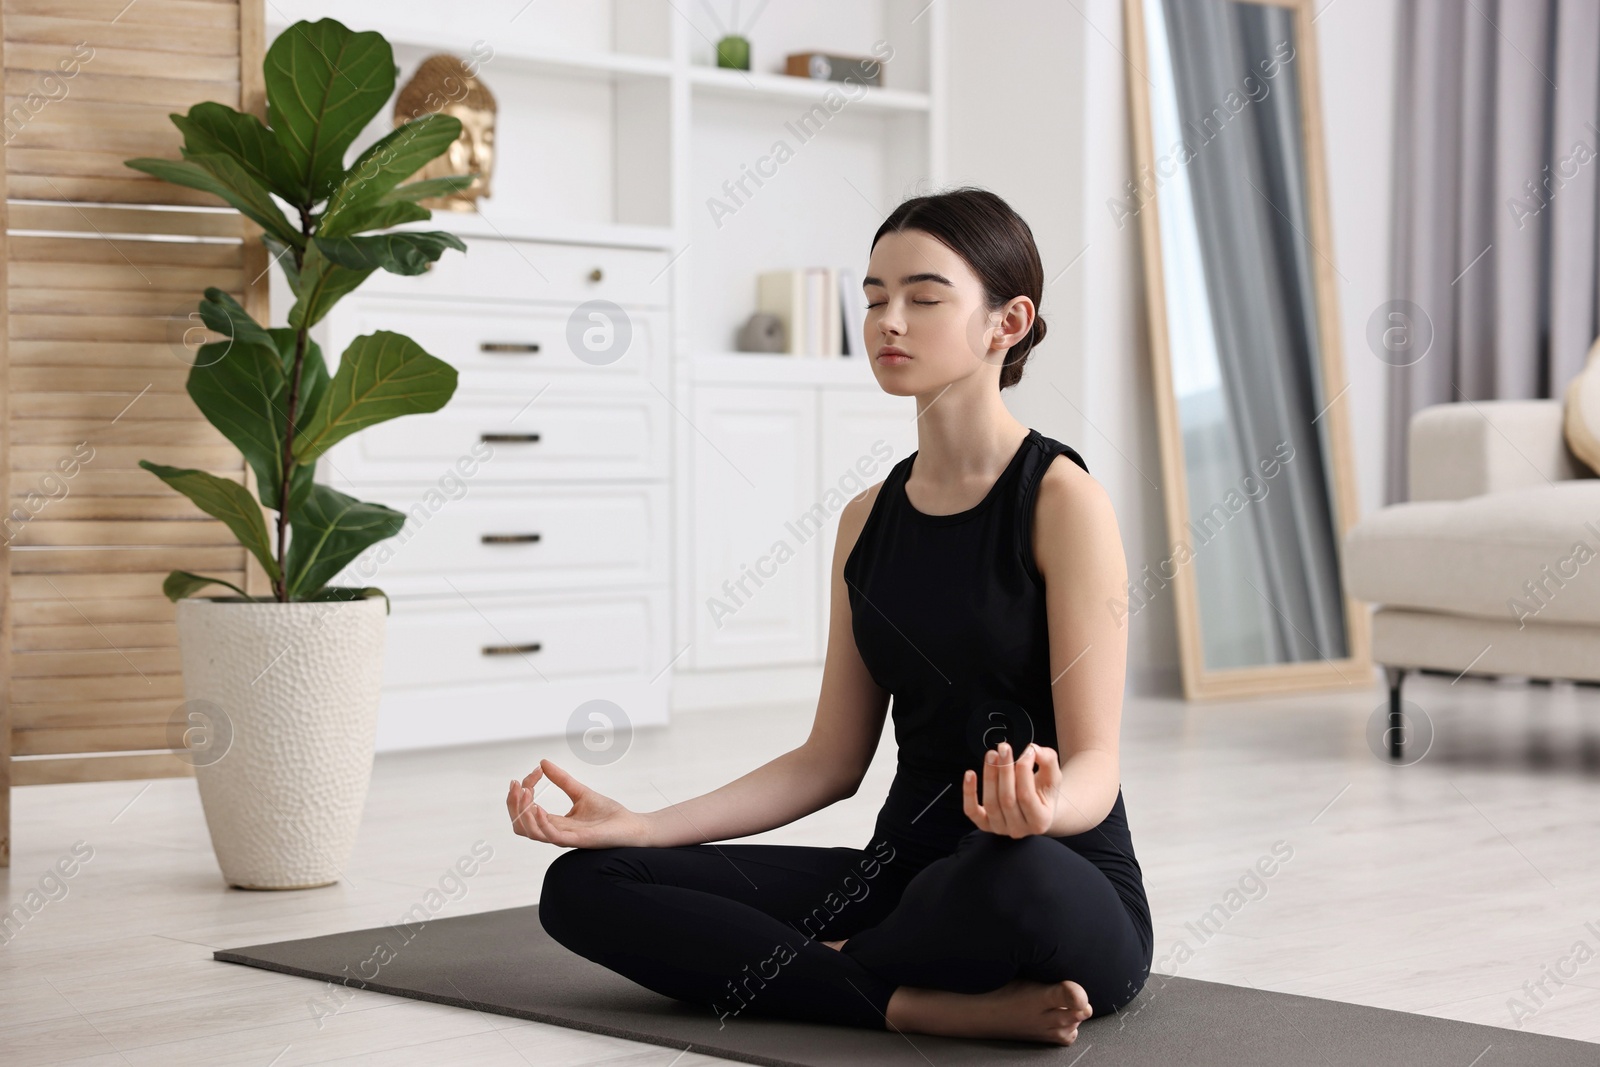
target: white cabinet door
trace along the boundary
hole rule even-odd
[[[823,567],[821,549],[826,522],[817,493],[817,405],[815,389],[696,386],[693,400],[691,517],[693,567],[690,583],[693,643],[685,658],[696,669],[817,662],[819,655],[816,587]]]
[[[820,649],[825,650],[827,640],[830,566],[843,502],[885,478],[893,466],[917,448],[915,398],[894,396],[881,391],[842,387],[820,388],[820,477],[822,498],[840,502],[831,511],[823,541],[821,578],[816,592]]]

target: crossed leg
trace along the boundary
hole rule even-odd
[[[1006,838],[974,829],[951,854],[914,873],[861,849],[749,844],[572,850],[557,858],[545,878],[539,916],[549,934],[564,946],[661,994],[708,1006],[725,1024],[742,1012],[847,1025],[1071,1043],[1082,1017],[1113,1012],[1138,992],[1148,971],[1149,958],[1113,887],[1094,865],[1052,838]],[[838,950],[821,939],[824,934],[843,944]]]

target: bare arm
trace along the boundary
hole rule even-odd
[[[1114,513],[1103,486],[1067,458],[1048,467],[1041,483],[1034,517],[1033,550],[1045,587],[1053,709],[1060,752],[1033,743],[1014,753],[1004,742],[988,753],[982,772],[982,801],[978,797],[978,774],[968,771],[963,780],[963,809],[979,828],[1016,837],[1038,834],[1067,837],[1095,828],[1113,808],[1119,786],[1119,738],[1127,646],[1127,567]]]
[[[1113,807],[1120,782],[1119,738],[1127,658],[1127,565],[1115,514],[1107,493],[1097,480],[1066,457],[1057,457],[1041,481],[1035,517],[1035,557],[1045,581],[1054,711],[1062,777],[1051,836],[1065,836],[1084,832],[1099,824]]]
[[[831,566],[828,644],[815,719],[807,741],[715,790],[639,815],[588,789],[547,759],[520,784],[513,782],[507,804],[517,833],[556,844],[591,848],[621,843],[664,847],[740,838],[783,826],[855,793],[874,755],[882,732],[889,694],[876,684],[860,657],[854,637],[843,565],[856,541],[879,487],[875,486],[846,504],[841,513]],[[543,772],[573,800],[573,810],[564,816],[550,814],[532,802],[530,791]]]

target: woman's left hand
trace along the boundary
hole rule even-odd
[[[986,754],[983,770],[983,805],[977,801],[977,775],[971,769],[965,772],[963,782],[963,810],[979,829],[1016,838],[1047,833],[1053,824],[1062,776],[1057,751],[1031,743],[1013,760],[1010,744],[1003,742]]]

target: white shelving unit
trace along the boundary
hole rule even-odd
[[[390,675],[380,749],[559,733],[583,699],[616,699],[635,726],[665,721],[672,705],[774,698],[778,680],[808,684],[825,649],[828,564],[840,506],[915,447],[912,400],[884,395],[865,361],[734,353],[735,331],[753,310],[758,272],[817,264],[864,269],[873,232],[897,202],[943,183],[945,12],[923,0],[771,0],[750,28],[752,71],[719,70],[712,58],[731,4],[688,5],[659,0],[489,0],[472,4],[276,1],[269,9],[268,41],[294,20],[327,17],[384,34],[394,47],[402,83],[428,53],[491,54],[479,72],[499,104],[492,195],[476,214],[440,212],[424,228],[452,229],[469,243],[421,279],[375,275],[328,317],[321,340],[331,364],[347,337],[379,327],[411,332],[430,350],[464,368],[457,397],[444,412],[397,421],[388,435],[359,435],[331,455],[324,481],[400,508],[429,492],[428,470],[457,458],[481,414],[517,424],[548,417],[547,460],[503,465],[432,519],[429,536],[408,541],[375,578],[396,597]],[[522,624],[571,630],[573,641],[631,642],[628,648],[566,649],[571,671],[484,683],[462,655],[435,652],[456,628],[489,625],[517,645]],[[559,320],[584,300],[618,291],[641,351],[604,368],[553,359]],[[549,566],[535,549],[507,553],[503,569],[474,544],[480,524],[554,513],[598,542],[591,560]],[[815,82],[779,74],[785,53],[814,50],[885,58],[882,88]],[[521,323],[547,337],[551,361],[523,371],[494,372],[462,345]],[[358,141],[357,150],[389,131],[387,110]],[[789,549],[767,578],[760,560],[783,543]],[[576,268],[604,276],[586,293]],[[280,283],[273,304],[280,318],[289,305]]]

